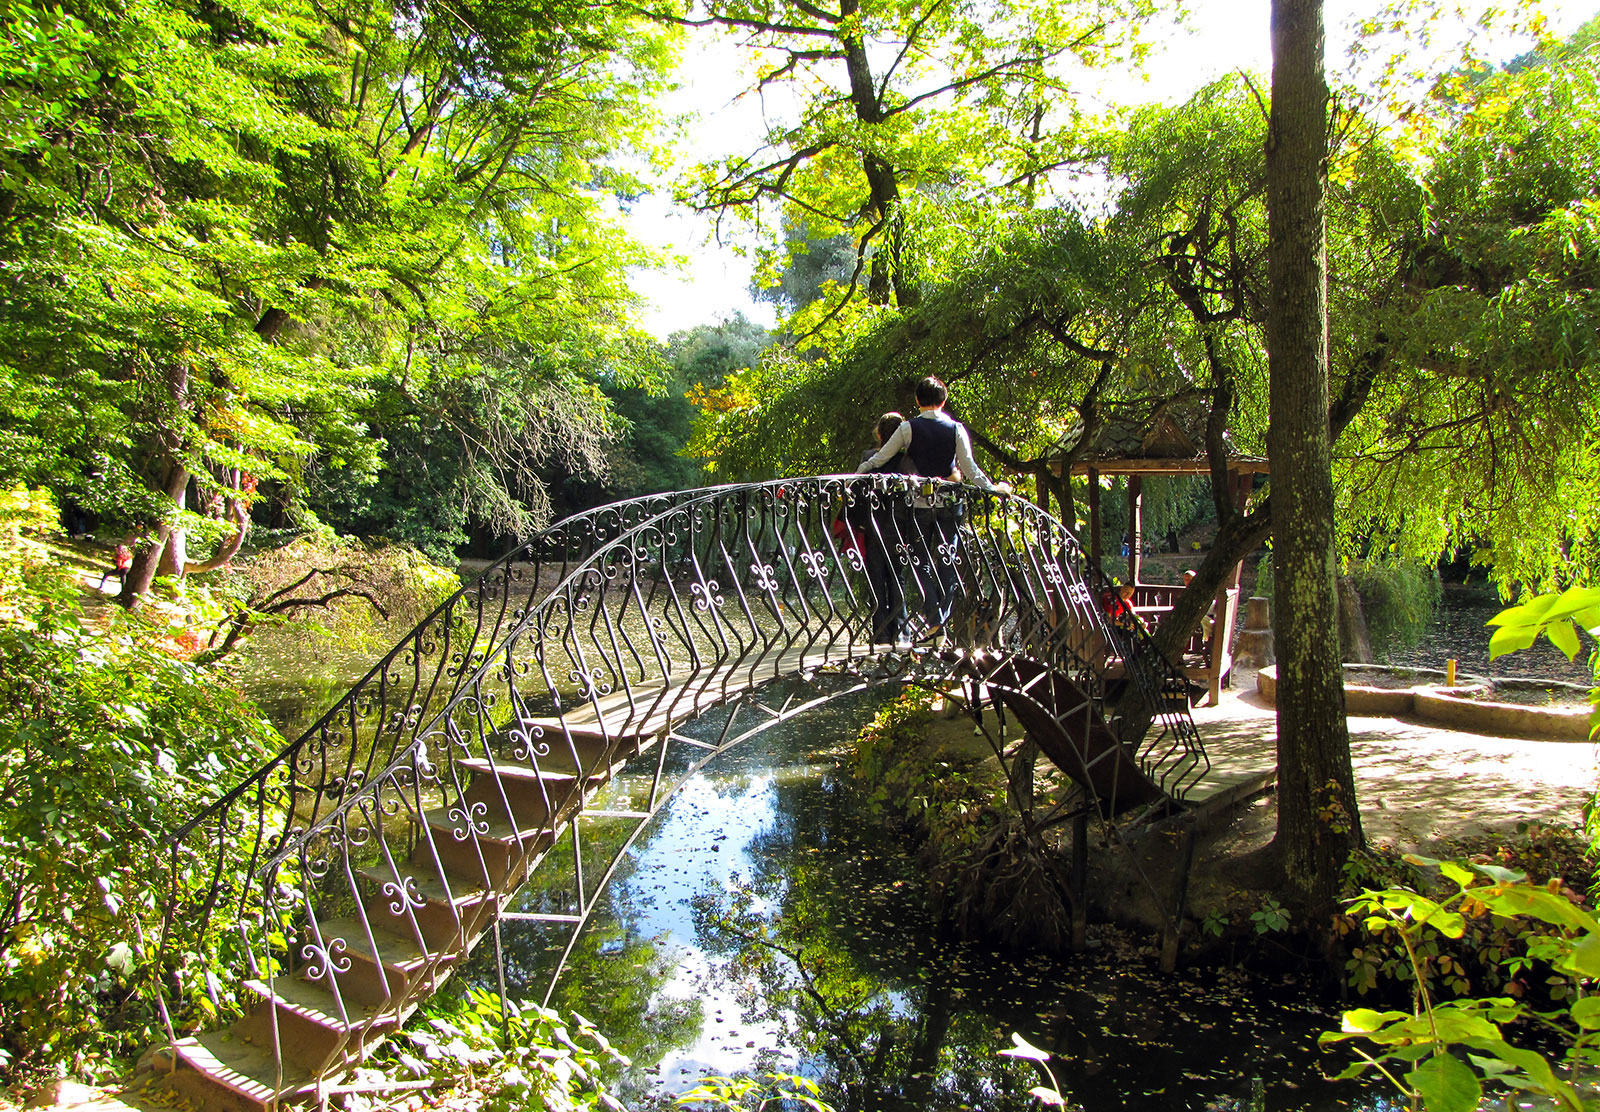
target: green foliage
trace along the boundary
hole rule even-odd
[[[1351,575],[1360,598],[1372,649],[1377,659],[1415,647],[1426,633],[1436,615],[1444,591],[1436,566],[1420,560],[1401,560],[1358,561],[1351,569]]]
[[[1071,936],[1071,915],[1062,895],[1070,889],[1056,849],[1012,807],[1004,777],[975,758],[956,759],[928,741],[930,695],[910,690],[878,714],[861,733],[856,750],[856,776],[867,782],[870,805],[880,814],[901,822],[921,841],[920,854],[930,871],[932,907],[962,936],[994,938],[1011,945],[1064,950]]]
[[[1557,975],[1532,976],[1528,955],[1538,948],[1543,930],[1538,925],[1492,916],[1473,905],[1463,919],[1462,933],[1452,938],[1432,935],[1415,942],[1410,949],[1397,933],[1386,928],[1373,930],[1369,921],[1355,913],[1335,915],[1333,926],[1348,951],[1344,966],[1346,983],[1359,996],[1391,997],[1414,994],[1419,987],[1436,999],[1493,993],[1531,1001],[1563,997],[1572,990],[1569,981]],[[1498,842],[1473,855],[1476,864],[1530,873],[1536,880],[1570,896],[1569,876],[1575,885],[1585,868],[1583,849],[1574,833],[1537,823],[1519,824],[1515,837]],[[1363,891],[1401,889],[1439,895],[1429,884],[1431,875],[1412,859],[1377,850],[1353,854],[1344,871],[1343,891],[1352,899]]]
[[[1323,1044],[1360,1039],[1377,1045],[1377,1053],[1356,1046],[1359,1059],[1341,1077],[1377,1070],[1429,1112],[1470,1112],[1478,1106],[1486,1083],[1538,1095],[1571,1112],[1593,1107],[1541,1052],[1511,1043],[1506,1031],[1535,1027],[1566,1042],[1562,1066],[1593,1069],[1600,1061],[1600,1005],[1583,991],[1600,977],[1600,922],[1557,877],[1543,884],[1530,883],[1525,873],[1494,864],[1442,862],[1407,856],[1411,864],[1437,867],[1445,890],[1437,899],[1406,888],[1369,890],[1351,904],[1350,924],[1358,921],[1369,937],[1388,937],[1395,947],[1385,959],[1365,947],[1351,948],[1351,982],[1362,992],[1376,983],[1378,965],[1415,983],[1414,1007],[1411,1012],[1361,1009],[1344,1013],[1343,1033],[1323,1035]],[[1542,633],[1571,657],[1579,650],[1579,628],[1593,636],[1600,627],[1600,590],[1574,588],[1560,594],[1537,596],[1492,618],[1491,657],[1529,647]],[[1525,825],[1525,858],[1549,860],[1551,832]],[[1490,982],[1474,984],[1458,956],[1476,948]],[[1527,988],[1536,979],[1551,1007],[1539,1008]],[[1595,835],[1595,804],[1592,800],[1585,817],[1592,840]],[[1440,987],[1461,997],[1439,1002]],[[1506,992],[1505,996],[1471,996],[1484,990]],[[1594,655],[1590,667],[1600,673],[1600,655]]]
[[[855,256],[848,280],[823,284],[824,297],[788,321],[794,335],[823,330],[834,316],[870,315],[869,305],[913,305],[925,280],[962,253],[973,236],[998,226],[1007,214],[1033,208],[1049,188],[1048,172],[1069,158],[1078,106],[1064,91],[1071,67],[1123,64],[1147,49],[1138,36],[1153,7],[1142,0],[1059,6],[1012,0],[980,7],[880,0],[821,5],[802,0],[757,4],[742,0],[711,0],[694,8],[692,17],[727,31],[769,58],[752,83],[768,99],[776,88],[796,91],[797,111],[774,119],[757,148],[697,165],[679,186],[679,194],[700,210],[740,216],[761,232],[772,229],[787,241],[764,248],[757,286],[776,287],[792,260],[839,236],[850,237]],[[678,9],[662,7],[661,19],[682,20]]]
[[[1575,659],[1582,646],[1580,633],[1586,633],[1595,646],[1590,652],[1589,665],[1596,684],[1589,692],[1591,738],[1600,737],[1600,588],[1573,587],[1559,594],[1536,595],[1495,615],[1488,624],[1496,630],[1490,637],[1489,650],[1491,661],[1503,654],[1528,648],[1542,635],[1571,659]],[[1584,806],[1584,824],[1592,853],[1600,857],[1600,788]],[[1591,880],[1591,894],[1600,890],[1600,871]]]
[[[1600,88],[1591,54],[1555,50],[1542,63],[1459,86],[1415,116],[1403,137],[1349,113],[1329,167],[1328,236],[1337,514],[1347,551],[1376,529],[1394,543],[1394,557],[1430,563],[1442,553],[1473,545],[1501,584],[1563,582],[1593,565],[1599,497],[1594,412],[1600,401],[1600,297],[1596,284],[1600,221]],[[907,404],[908,367],[945,376],[958,414],[1006,465],[1037,472],[1102,429],[1192,407],[1225,418],[1225,443],[1248,453],[1263,450],[1266,430],[1264,120],[1252,91],[1232,78],[1204,89],[1184,105],[1139,109],[1122,130],[1079,130],[1080,152],[1122,186],[1100,212],[1055,209],[1017,217],[1003,226],[971,227],[916,299],[842,323],[818,359],[773,359],[708,402],[704,446],[735,476],[845,466],[870,436],[868,415]]]
[[[772,339],[766,330],[738,315],[717,325],[703,325],[671,335],[664,353],[668,372],[658,389],[608,384],[606,392],[621,430],[606,479],[590,484],[567,482],[562,486],[572,508],[662,491],[692,488],[703,484],[706,462],[698,457],[705,453],[690,446],[700,411],[694,399],[719,390],[730,375],[748,373],[758,366]]]
[[[986,806],[1004,806],[1004,785],[980,776],[971,763],[959,763],[928,745],[927,734],[933,719],[930,693],[913,688],[879,712],[860,734],[855,757],[857,778],[867,782],[869,803],[880,813],[899,816],[939,847],[933,856],[944,860],[974,846],[984,833],[980,815]]]
[[[593,1025],[576,1012],[568,1023],[555,1011],[530,1003],[502,1002],[498,995],[475,987],[462,994],[442,993],[423,1005],[418,1018],[396,1036],[387,1051],[397,1062],[390,1072],[439,1081],[474,1092],[474,1106],[493,1112],[540,1112],[547,1109],[582,1110],[623,1108],[605,1089],[604,1074],[609,1067],[630,1064]],[[346,1107],[359,1112],[380,1106],[358,1096]]]
[[[639,378],[651,358],[627,325],[626,268],[646,255],[618,233],[609,197],[636,187],[612,156],[644,146],[673,36],[615,8],[555,0],[473,0],[464,8],[149,0],[115,6],[84,0],[61,8],[7,7],[0,72],[30,91],[0,94],[8,141],[0,157],[0,259],[9,280],[0,321],[0,466],[7,478],[55,485],[116,530],[201,529],[217,495],[248,501],[259,479],[282,515],[311,520],[307,494],[328,493],[336,512],[441,550],[469,524],[522,534],[548,509],[539,468],[554,460],[598,469],[609,423],[597,380]],[[381,475],[389,485],[363,507],[355,493]]]
[[[1600,297],[1595,279],[1600,267],[1600,128],[1600,84],[1591,55],[1559,53],[1544,64],[1487,76],[1434,108],[1426,164],[1412,209],[1390,209],[1406,259],[1401,278],[1412,295],[1375,313],[1371,328],[1392,337],[1386,366],[1335,455],[1343,513],[1352,520],[1375,515],[1394,527],[1406,553],[1430,558],[1456,544],[1474,544],[1503,589],[1520,582],[1548,588],[1596,565],[1595,397],[1600,384]],[[1372,286],[1394,288],[1392,278]]]
[[[1417,864],[1436,866],[1455,891],[1438,900],[1402,888],[1367,892],[1350,906],[1370,933],[1395,932],[1416,975],[1415,1007],[1410,1011],[1359,1009],[1344,1012],[1342,1032],[1322,1035],[1323,1045],[1360,1040],[1377,1048],[1353,1047],[1360,1059],[1338,1075],[1351,1078],[1375,1069],[1408,1095],[1413,1105],[1434,1112],[1467,1112],[1478,1107],[1486,1084],[1534,1093],[1574,1112],[1591,1106],[1541,1052],[1514,1043],[1510,1032],[1535,1027],[1566,1042],[1562,1065],[1591,1067],[1600,1061],[1600,1011],[1591,997],[1566,995],[1553,1010],[1536,1010],[1530,1003],[1503,996],[1437,1001],[1423,973],[1437,949],[1434,938],[1461,939],[1471,918],[1490,917],[1518,924],[1530,940],[1526,953],[1508,959],[1518,969],[1547,968],[1564,981],[1589,982],[1600,976],[1600,921],[1555,887],[1530,884],[1522,874],[1495,867],[1409,858]]]
[[[1149,476],[1144,479],[1141,502],[1141,521],[1145,546],[1162,552],[1168,535],[1180,533],[1201,522],[1216,519],[1208,480],[1202,477],[1188,476],[1173,477]],[[1102,535],[1107,538],[1108,552],[1129,531],[1126,478],[1118,477],[1102,488],[1100,495],[1100,516]],[[1086,513],[1086,491],[1076,491],[1080,517]]]
[[[1255,933],[1262,935],[1286,930],[1292,922],[1289,913],[1281,903],[1271,896],[1267,896],[1262,899],[1261,904],[1249,917]]]
[[[161,847],[172,830],[230,788],[282,740],[246,701],[213,675],[169,654],[159,632],[117,611],[104,629],[91,627],[79,605],[77,589],[48,568],[25,573],[0,630],[0,791],[9,804],[0,811],[0,1046],[14,1075],[67,1069],[97,1078],[162,1034],[154,1007],[157,983],[163,984],[178,1023],[217,1007],[205,990],[208,974],[237,963],[228,909],[218,909],[205,924],[177,922],[161,967],[156,952],[170,883],[194,896],[213,880],[212,871],[183,856],[173,877]],[[252,845],[240,838],[223,871],[235,874],[249,867]],[[170,996],[173,974],[186,989]]]
[[[801,1108],[816,1112],[834,1112],[833,1107],[820,1099],[820,1090],[812,1081],[799,1075],[768,1072],[758,1077],[729,1078],[715,1076],[704,1079],[700,1084],[674,1098],[674,1103],[686,1107],[695,1106],[739,1112],[762,1112],[770,1107],[776,1109]]]

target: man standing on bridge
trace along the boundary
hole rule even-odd
[[[978,465],[973,456],[967,429],[943,410],[949,392],[940,378],[929,376],[918,382],[915,392],[919,416],[902,422],[876,453],[863,460],[857,472],[870,472],[903,450],[918,474],[929,479],[949,477],[958,467],[961,477],[985,490],[1004,493],[1011,489],[1005,484],[995,485]],[[959,583],[955,555],[956,536],[962,504],[954,496],[936,493],[932,482],[926,482],[913,502],[914,516],[929,570],[922,584],[924,617],[929,625],[924,640],[938,639],[948,619]]]

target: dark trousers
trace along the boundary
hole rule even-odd
[[[931,508],[917,508],[913,511],[917,536],[917,572],[922,594],[922,612],[930,627],[943,626],[948,620],[960,587],[956,553],[958,516],[956,506]]]
[[[864,544],[864,558],[868,584],[873,596],[872,640],[876,642],[893,642],[905,638],[908,617],[896,550],[899,542],[900,530],[896,527],[895,514],[880,513],[866,526]]]

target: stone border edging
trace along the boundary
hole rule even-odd
[[[1532,740],[1586,741],[1590,740],[1589,709],[1585,707],[1535,707],[1470,697],[1471,692],[1485,690],[1489,683],[1479,677],[1466,676],[1471,682],[1450,687],[1439,684],[1421,684],[1406,688],[1387,688],[1345,683],[1346,714],[1359,716],[1410,717],[1456,730],[1490,736],[1524,738]],[[1257,691],[1266,702],[1275,706],[1277,681],[1275,664],[1257,672]],[[1435,674],[1433,669],[1404,669],[1419,674]],[[1363,670],[1382,666],[1359,665]]]

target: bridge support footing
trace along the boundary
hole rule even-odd
[[[1087,920],[1087,894],[1089,814],[1087,810],[1082,810],[1074,817],[1073,834],[1073,855],[1071,881],[1072,889],[1072,922],[1071,947],[1073,952],[1083,952],[1086,942]]]
[[[1164,973],[1175,973],[1179,954],[1181,927],[1187,899],[1187,889],[1194,853],[1195,833],[1192,824],[1186,823],[1183,828],[1175,876],[1173,899],[1170,914],[1164,919],[1159,960],[1160,971]]]

